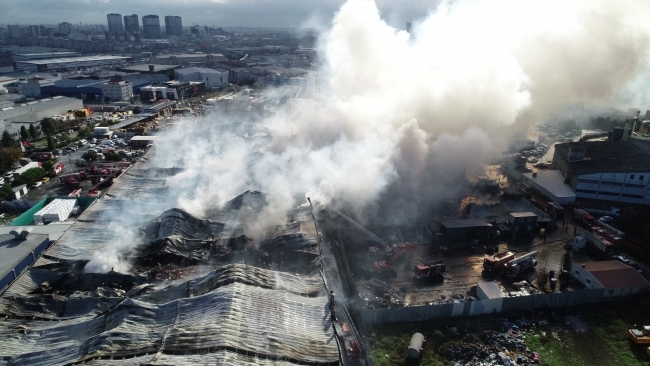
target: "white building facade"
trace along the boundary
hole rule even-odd
[[[104,98],[106,98],[115,101],[128,101],[133,98],[133,88],[131,83],[126,81],[111,81],[107,83],[102,85],[102,91]]]
[[[220,87],[228,84],[228,72],[209,68],[189,67],[191,68],[183,68],[174,70],[176,80],[181,81],[201,81],[205,83],[206,89]]]

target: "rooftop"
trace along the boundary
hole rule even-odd
[[[453,228],[476,227],[487,227],[492,225],[481,219],[460,219],[456,220],[446,220],[441,222],[441,225],[447,228]]]
[[[15,239],[14,235],[6,234],[0,234],[0,278],[2,278],[10,271],[49,236],[45,234],[38,234],[30,233],[25,241],[21,240]],[[12,230],[21,229],[17,227],[11,227]]]
[[[594,276],[606,289],[610,289],[634,287],[642,287],[640,288],[650,287],[650,283],[634,268],[615,260],[611,260],[607,261],[602,261],[579,263],[575,263],[576,266],[582,266]]]
[[[58,97],[49,98],[13,106],[13,107],[4,108],[0,110],[0,119],[7,119],[20,116],[29,113],[38,112],[72,103],[81,103],[81,101],[77,99],[57,96]]]
[[[503,292],[500,287],[495,283],[497,282],[483,282],[477,284],[477,287],[479,287],[487,297],[489,299],[494,299],[506,297],[505,296]]]
[[[650,172],[650,141],[646,141],[635,139],[627,139],[629,140],[611,141],[599,141],[575,142],[555,145],[555,152],[567,161],[570,147],[579,146],[586,147],[586,156],[585,160],[569,162],[570,166],[578,175],[609,172],[613,173],[622,172]]]
[[[538,170],[535,177],[532,173],[524,173],[523,176],[546,190],[554,196],[560,198],[571,198],[575,199],[576,196],[570,186],[565,183],[565,179],[559,170]]]
[[[136,72],[150,72],[149,67],[151,65],[155,66],[153,72],[161,72],[175,69],[180,67],[180,65],[171,65],[151,64],[140,64],[136,65],[121,67],[120,70]]]
[[[196,72],[209,73],[227,73],[227,71],[223,70],[219,70],[210,68],[194,67],[190,67],[186,68],[183,68],[177,69],[174,71],[180,74],[188,74]]]
[[[510,213],[511,216],[519,218],[520,217],[524,217],[522,218],[537,216],[535,213],[531,212],[514,212]]]
[[[44,65],[58,63],[64,63],[85,62],[96,61],[113,60],[122,59],[126,61],[128,57],[119,56],[101,55],[96,56],[73,57],[69,58],[57,58],[40,60],[16,61],[19,63],[23,63]]]

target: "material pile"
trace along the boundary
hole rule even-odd
[[[76,199],[55,199],[43,208],[34,214],[34,221],[36,225],[43,224],[47,224],[53,222],[61,222],[66,220],[70,215],[73,211],[76,205]]]

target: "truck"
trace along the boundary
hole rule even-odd
[[[620,216],[620,209],[611,205],[609,208],[587,207],[586,205],[583,209],[583,210],[593,214],[598,214],[614,216]]]
[[[503,275],[509,279],[513,279],[528,270],[535,267],[537,264],[536,257],[538,253],[537,250],[514,259],[505,265],[503,272],[502,271]]]
[[[515,258],[515,253],[509,252],[503,252],[489,256],[485,256],[483,264],[484,271],[489,273],[497,271],[503,268],[511,261]]]
[[[579,221],[586,224],[592,224],[595,220],[595,218],[590,214],[586,211],[581,209],[575,208],[574,207],[573,214],[574,218],[575,218]]]
[[[636,344],[643,345],[650,345],[650,326],[642,326],[642,329],[628,329],[628,335],[632,342]]]
[[[440,261],[433,261],[427,262],[420,264],[415,265],[413,269],[413,281],[420,281],[428,279],[440,278],[444,278],[449,276],[446,276],[446,266],[443,261],[439,260]]]
[[[58,162],[48,171],[48,176],[51,177],[55,177],[59,175],[63,170],[65,166],[62,163]]]
[[[587,241],[587,242],[592,244],[596,248],[600,251],[604,253],[609,254],[613,253],[615,247],[611,242],[606,239],[597,231],[586,229],[580,227],[576,227],[576,235],[584,237]]]

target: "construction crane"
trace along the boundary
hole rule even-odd
[[[355,221],[349,217],[339,211],[335,209],[331,209],[335,212],[344,218],[374,241],[378,242],[384,246],[388,246],[388,244],[383,240],[371,232]]]

